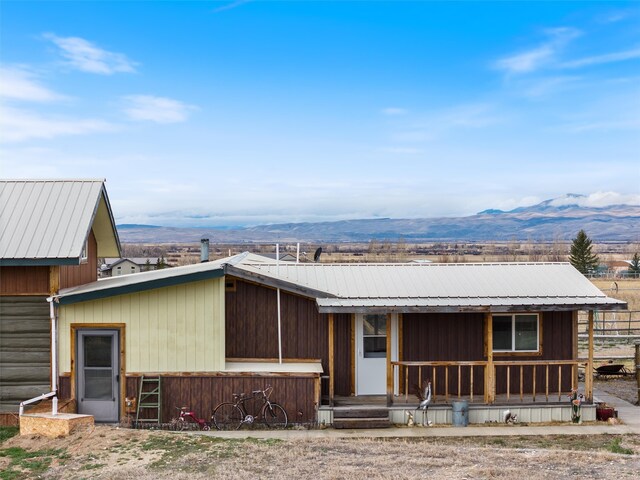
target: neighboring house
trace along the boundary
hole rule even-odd
[[[403,413],[418,405],[412,387],[431,379],[435,402],[450,412],[450,400],[463,397],[473,403],[475,421],[481,422],[501,416],[493,405],[525,405],[538,412],[541,405],[554,405],[545,415],[529,412],[526,421],[567,418],[569,405],[563,397],[577,384],[579,364],[593,371],[592,347],[586,360],[578,359],[578,310],[594,311],[626,309],[626,303],[607,297],[570,265],[565,263],[443,264],[337,264],[276,262],[263,257],[246,253],[221,260],[109,279],[61,291],[58,296],[61,396],[80,398],[92,365],[83,364],[82,352],[94,345],[96,332],[110,337],[103,346],[104,399],[98,402],[78,402],[79,412],[93,413],[98,421],[118,421],[124,414],[124,396],[136,396],[141,375],[162,376],[162,417],[166,422],[175,414],[173,406],[185,404],[206,417],[220,401],[230,400],[233,393],[274,385],[274,398],[284,405],[293,423],[333,422],[333,412],[344,400],[377,399],[397,423],[407,420]],[[592,400],[591,375],[587,375],[586,394]]]
[[[616,277],[622,277],[627,276],[629,271],[632,264],[632,260],[625,260],[623,261],[611,261],[607,262],[608,268],[612,275]]]
[[[100,268],[100,277],[107,277],[116,276],[155,270],[157,269],[160,259],[157,257],[129,257],[125,258],[105,258],[103,263]]]
[[[103,180],[1,180],[0,185],[0,412],[17,412],[19,402],[50,391],[51,356],[50,309],[46,299],[62,289],[96,281],[97,277],[98,257],[120,255],[120,245]]]

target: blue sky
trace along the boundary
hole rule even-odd
[[[0,14],[0,173],[2,177],[105,178],[117,223],[212,226],[385,217],[429,217],[471,214],[489,208],[510,209],[572,192],[586,194],[585,204],[640,203],[640,4],[636,2],[276,2],[270,1],[166,2],[2,2]]]

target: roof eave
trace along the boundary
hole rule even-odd
[[[138,282],[130,284],[104,288],[82,292],[62,294],[56,297],[59,304],[66,305],[93,300],[101,299],[121,295],[141,292],[161,288],[180,285],[198,281],[224,277],[224,270],[221,268],[178,276],[161,278],[142,282]]]
[[[63,258],[6,258],[0,259],[0,266],[61,266],[80,265],[82,260],[78,257],[67,257]]]
[[[600,304],[562,304],[502,305],[465,305],[433,306],[414,306],[408,305],[400,306],[376,305],[372,306],[360,305],[332,305],[322,306],[316,301],[319,313],[356,313],[371,314],[394,313],[508,313],[531,312],[564,311],[585,311],[589,310],[610,311],[621,311],[628,310],[628,303]]]

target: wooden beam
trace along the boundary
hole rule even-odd
[[[398,347],[398,356],[397,360],[402,362],[403,358],[403,314],[399,312],[398,317],[398,339],[397,343]],[[408,385],[409,376],[404,374],[404,372],[400,372],[399,386],[405,384],[405,390]]]
[[[588,332],[589,336],[588,341],[588,360],[585,375],[585,395],[588,402],[593,402],[593,367],[594,345],[594,317],[593,310],[589,310],[588,315]]]
[[[578,360],[579,353],[578,344],[578,311],[574,310],[572,313],[572,360]],[[578,383],[578,369],[576,368],[572,376],[572,383],[577,389]]]
[[[487,364],[485,368],[484,402],[488,404],[493,404],[495,401],[495,370],[493,358],[493,324],[491,311],[485,314],[485,338],[484,340],[487,359]]]
[[[330,313],[328,316],[328,338],[329,346],[328,344],[329,366],[329,403],[332,408],[334,404],[335,382],[335,355],[334,314]]]
[[[57,294],[60,288],[60,267],[57,265],[53,265],[49,267],[49,295],[53,295]]]
[[[350,391],[350,395],[355,395],[356,391],[356,366],[357,356],[356,333],[356,315],[352,313],[350,317],[351,327],[351,368]]]
[[[392,345],[392,314],[387,314],[386,331],[386,362],[387,406],[391,406],[393,402],[394,382],[393,367],[391,363]]]

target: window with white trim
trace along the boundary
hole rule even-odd
[[[89,240],[87,237],[87,240],[86,240],[81,253],[81,263],[84,263],[88,261]]]
[[[492,317],[493,321],[493,352],[539,352],[539,314],[518,314],[498,315],[494,314]]]

